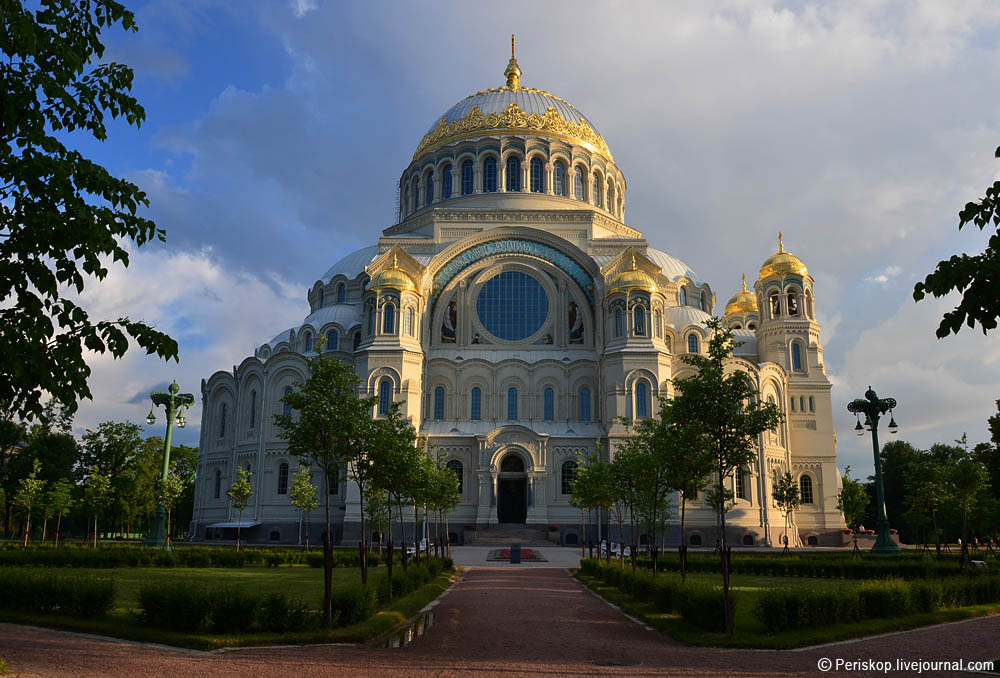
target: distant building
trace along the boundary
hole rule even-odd
[[[308,377],[306,359],[319,347],[355,368],[366,396],[377,396],[376,417],[397,400],[428,445],[459,476],[462,500],[450,520],[457,541],[502,522],[559,527],[550,536],[570,545],[582,539],[580,511],[571,507],[569,490],[579,456],[592,452],[596,440],[610,455],[627,432],[618,418],[642,419],[656,415],[659,396],[672,394],[672,379],[691,372],[681,357],[706,351],[709,336],[703,324],[717,304],[714,290],[681,260],[649,245],[640,231],[625,222],[627,183],[597,126],[565,100],[545,91],[520,87],[520,70],[513,55],[505,72],[507,85],[478,92],[456,103],[432,124],[400,178],[399,223],[384,230],[377,242],[336,262],[308,291],[311,314],[262,345],[231,372],[217,372],[202,384],[203,419],[192,535],[220,539],[238,518],[226,496],[236,465],[251,469],[257,491],[243,519],[244,534],[257,541],[298,542],[303,530],[288,494],[296,463],[272,424],[283,394]],[[799,482],[803,503],[794,517],[802,543],[839,543],[843,521],[836,505],[840,487],[829,381],[825,373],[812,279],[801,259],[786,251],[779,239],[778,252],[764,262],[750,291],[745,285],[724,307],[724,321],[742,341],[733,362],[756,379],[761,398],[779,405],[787,421],[760,438],[757,462],[727,481],[738,499],[727,520],[734,544],[780,544],[783,520],[769,496],[776,474],[790,470]],[[361,523],[357,488],[347,481],[334,485],[338,508],[335,540],[356,541]],[[701,499],[688,507],[687,538],[690,543],[715,544],[715,516]],[[313,519],[311,540],[318,542],[323,526]],[[681,538],[676,525],[667,538],[675,543]]]

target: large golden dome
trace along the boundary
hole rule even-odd
[[[656,285],[653,279],[645,272],[637,268],[635,257],[633,254],[632,259],[632,268],[621,273],[616,276],[609,289],[608,294],[642,291],[651,293],[656,291]]]
[[[767,259],[761,267],[759,277],[762,279],[771,276],[781,276],[789,274],[803,276],[808,276],[808,271],[805,265],[798,257],[791,253],[784,251],[782,236],[779,232],[779,251]]]
[[[748,292],[746,285],[746,277],[744,273],[743,278],[743,286],[742,291],[733,296],[726,305],[725,310],[725,315],[733,314],[758,313],[759,311],[756,298],[753,293]]]

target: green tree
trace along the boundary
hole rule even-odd
[[[234,480],[226,493],[239,513],[237,525],[235,544],[237,552],[240,550],[241,543],[240,539],[242,518],[242,514],[246,509],[255,489],[251,480],[252,473],[244,468],[237,466]]]
[[[837,508],[841,511],[848,526],[855,530],[867,512],[868,506],[868,496],[861,484],[850,477],[850,466],[847,466],[842,477],[842,490],[838,495]]]
[[[84,493],[85,503],[91,511],[93,518],[93,546],[96,550],[98,544],[98,519],[100,514],[108,509],[113,500],[113,491],[110,476],[93,468],[84,480]]]
[[[300,510],[306,526],[305,544],[307,552],[310,548],[309,535],[309,514],[319,507],[319,503],[313,481],[313,472],[308,464],[300,464],[299,469],[294,476],[290,491],[290,500],[293,506]]]
[[[137,473],[139,461],[143,451],[149,447],[141,436],[142,430],[140,426],[130,422],[105,421],[99,424],[97,430],[86,430],[82,438],[82,446],[81,467],[88,469],[92,469],[109,478],[111,483],[110,514],[120,535],[124,536],[124,521],[134,514],[133,504],[136,503]]]
[[[989,240],[986,251],[973,257],[967,254],[957,255],[939,262],[934,272],[926,276],[925,281],[916,283],[913,294],[914,301],[919,302],[929,293],[938,298],[957,291],[962,293],[961,301],[953,310],[945,313],[936,331],[938,337],[943,338],[960,330],[964,324],[973,329],[978,324],[984,333],[997,327],[997,320],[1000,315],[1000,296],[995,293],[1000,284],[1000,181],[996,181],[986,189],[984,197],[977,202],[968,202],[959,213],[959,230],[971,222],[982,231],[989,226],[998,231]],[[1000,146],[995,150],[995,157],[1000,158]]]
[[[619,554],[620,565],[624,567],[625,522],[630,521],[631,540],[629,539],[633,574],[636,570],[637,542],[636,538],[639,495],[639,486],[644,469],[645,460],[642,454],[625,446],[621,446],[617,449],[611,464],[612,483],[616,489],[616,497],[613,513],[619,526],[619,533],[622,543]]]
[[[2,507],[4,530],[3,534],[7,535],[11,532],[14,497],[18,481],[20,477],[18,468],[25,444],[26,431],[22,425],[7,419],[0,419],[0,494],[3,498]]]
[[[73,495],[74,486],[68,478],[62,478],[55,482],[47,494],[46,502],[57,519],[57,523],[55,533],[55,542],[58,547],[62,519],[64,515],[72,509],[75,504],[75,499]]]
[[[168,474],[156,483],[156,499],[159,504],[165,507],[166,511],[166,546],[169,550],[171,544],[171,519],[172,513],[185,489],[184,481],[176,472],[176,465],[172,462]]]
[[[757,437],[765,431],[776,428],[782,420],[782,415],[775,404],[760,401],[758,388],[748,374],[730,361],[736,344],[733,332],[723,326],[718,318],[711,318],[704,323],[712,333],[708,347],[708,355],[686,354],[682,360],[698,370],[696,374],[674,380],[678,393],[673,405],[678,408],[678,415],[695,425],[706,439],[706,444],[711,454],[719,495],[724,494],[723,482],[738,469],[752,466],[757,459]],[[718,508],[726,629],[729,634],[733,633],[732,611],[729,598],[729,555],[725,532],[725,501],[720,501]]]
[[[962,540],[961,559],[963,566],[968,566],[970,559],[968,544],[968,532],[967,527],[969,510],[974,504],[978,494],[983,488],[987,481],[987,471],[975,458],[967,454],[947,470],[954,498],[961,511],[961,532]]]
[[[903,518],[906,508],[907,482],[913,474],[913,468],[919,463],[923,453],[908,442],[901,440],[893,440],[882,445],[880,452],[886,512],[890,525],[900,530],[901,538],[908,542],[916,541],[916,535],[909,530]],[[868,479],[874,481],[873,476]]]
[[[783,552],[787,552],[789,543],[788,532],[790,516],[799,506],[801,502],[799,487],[790,472],[786,471],[783,475],[778,476],[777,481],[772,490],[772,497],[779,510],[783,514],[784,522]]]
[[[435,540],[438,551],[441,555],[450,557],[450,542],[448,518],[450,512],[458,506],[461,498],[459,492],[459,479],[455,472],[444,466],[436,466],[432,480],[432,491],[430,497],[430,507],[437,515],[438,535]],[[444,522],[444,534],[440,534],[442,518]]]
[[[905,501],[910,510],[905,513],[908,524],[925,524],[928,516],[934,533],[937,558],[941,557],[941,530],[939,524],[939,510],[951,503],[952,491],[951,479],[948,473],[946,463],[939,457],[927,452],[920,452],[916,458],[907,465],[905,481],[906,485]],[[926,544],[926,538],[922,543]]]
[[[373,488],[369,493],[366,503],[365,511],[370,531],[377,532],[379,536],[378,543],[379,554],[381,555],[385,539],[385,533],[390,528],[391,508],[387,493],[379,488]]]
[[[91,398],[84,349],[120,357],[127,351],[130,337],[150,354],[177,359],[177,343],[167,335],[129,317],[93,322],[86,309],[66,296],[67,288],[82,293],[88,276],[100,281],[107,276],[109,261],[128,266],[130,246],[165,237],[153,222],[137,215],[138,208],[149,205],[145,193],[132,183],[116,177],[65,143],[84,133],[101,142],[107,138],[106,115],[139,126],[146,114],[130,93],[134,73],[125,64],[99,63],[104,53],[100,31],[119,25],[127,31],[136,31],[133,14],[113,0],[39,0],[33,8],[8,0],[0,13],[3,26],[3,55],[0,70],[5,86],[0,99],[0,262],[0,354],[0,415],[30,420],[42,414],[46,392],[73,412],[80,398]]]
[[[37,477],[41,470],[41,463],[36,458],[33,462],[33,468],[30,474],[20,481],[19,487],[15,499],[15,503],[26,511],[26,520],[24,530],[24,546],[28,545],[30,539],[32,507],[42,498],[46,481]]]

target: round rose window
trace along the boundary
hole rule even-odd
[[[477,298],[476,308],[480,322],[486,330],[499,339],[507,341],[518,341],[526,339],[540,330],[548,315],[549,307],[548,297],[542,285],[533,277],[520,271],[507,271],[494,276],[483,285]]]

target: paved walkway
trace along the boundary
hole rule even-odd
[[[433,628],[407,648],[396,650],[339,646],[256,649],[217,653],[194,653],[0,624],[0,652],[16,675],[26,678],[87,678],[95,676],[176,677],[265,676],[269,678],[345,676],[399,677],[504,675],[509,676],[578,676],[587,675],[672,676],[818,676],[817,663],[821,658],[878,661],[950,659],[985,660],[1000,656],[1000,616],[799,652],[745,651],[687,648],[632,621],[585,590],[561,568],[479,568],[468,571],[454,588],[437,603]],[[928,675],[963,675],[968,673],[923,671]],[[839,670],[831,674],[864,675],[862,671]],[[892,671],[887,675],[908,675],[902,671]]]

